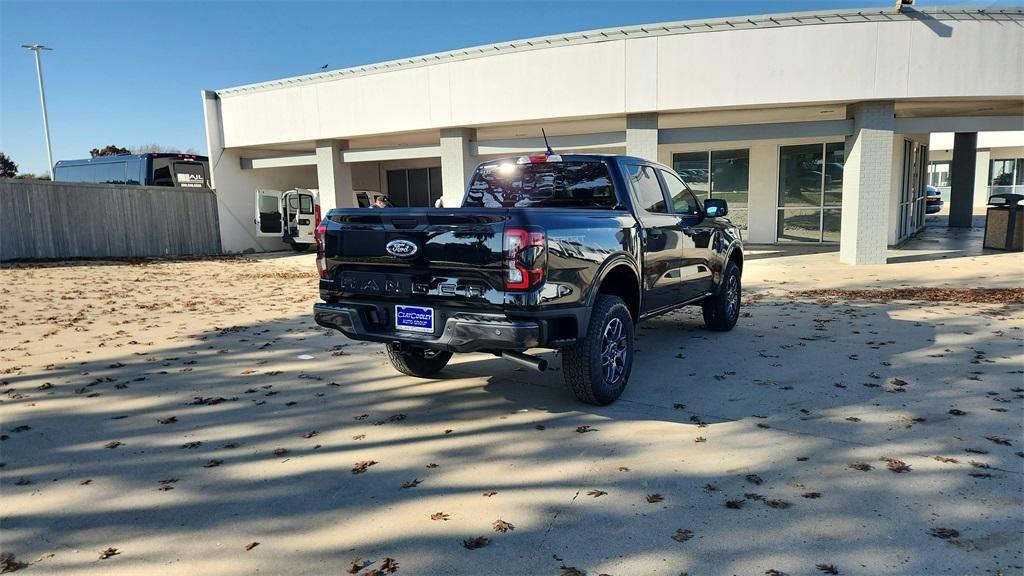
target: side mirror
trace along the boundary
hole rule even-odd
[[[704,208],[707,217],[711,218],[727,216],[728,212],[728,208],[726,200],[712,198],[714,199],[709,199],[704,202]]]

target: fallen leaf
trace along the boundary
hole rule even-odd
[[[308,439],[318,435],[318,431],[313,430],[302,435],[302,437]]]
[[[968,414],[964,411],[959,409],[950,409],[947,414],[958,416],[962,416]]]
[[[365,472],[370,466],[377,464],[377,462],[372,460],[368,460],[366,461],[361,461],[356,463],[352,469],[352,474],[361,474]]]
[[[630,470],[628,467],[620,466],[619,468],[618,466],[618,471],[622,472],[626,472]]]
[[[848,468],[861,471],[868,471],[873,469],[873,467],[866,463],[852,463],[848,464]]]
[[[497,519],[492,525],[493,529],[497,532],[504,533],[514,530],[514,525],[505,521],[501,519]]]
[[[179,420],[174,416],[157,420],[159,424],[165,425],[175,423]]]
[[[23,486],[26,485],[30,485],[32,482],[30,478],[26,477],[20,477],[15,483],[15,485]]]
[[[482,495],[486,497],[491,497],[497,494],[497,492],[493,491],[486,491],[488,492],[484,492]]]
[[[437,512],[430,516],[431,520],[440,521],[447,521],[450,517],[450,515],[442,512]]]
[[[120,554],[119,550],[116,548],[109,547],[104,550],[99,552],[99,559],[103,560],[111,557]]]
[[[594,489],[596,490],[591,490],[587,492],[587,495],[591,496],[595,498],[609,494],[605,491],[600,490]]]
[[[590,425],[581,425],[576,428],[576,432],[580,433],[584,433],[588,432],[595,431]]]
[[[1008,438],[992,435],[994,436],[986,436],[985,438],[990,441],[997,444],[1007,446],[1011,446],[1011,442]]]
[[[745,476],[746,480],[752,484],[759,485],[763,483],[763,479],[759,475],[755,474],[749,474]]]
[[[800,495],[804,498],[811,499],[817,499],[821,497],[821,493],[817,492],[807,492]]]
[[[351,438],[354,440],[361,440],[365,438],[367,436],[364,434],[357,434],[359,435],[355,435]]]
[[[404,481],[401,487],[404,489],[413,488],[419,485],[422,481],[418,479],[414,479],[410,480]]]
[[[935,456],[933,459],[940,462],[947,463],[958,463],[959,461],[955,458],[939,456]]]
[[[851,422],[859,422],[862,420],[859,418],[854,416],[851,416],[846,418],[844,419]]]
[[[702,443],[706,442],[706,438],[704,437],[696,437],[694,440],[695,443]]]
[[[663,501],[663,497],[657,493],[649,494],[645,498],[648,503],[657,503]]]
[[[93,481],[90,479],[86,479],[79,481],[79,485],[88,485]]]
[[[937,527],[939,528],[933,528],[929,530],[929,534],[935,537],[942,539],[946,539],[959,537],[960,535],[959,531],[955,529],[949,528]]]
[[[483,547],[489,544],[489,539],[483,536],[478,537],[473,539],[463,541],[463,546],[468,549],[473,550]]]
[[[429,469],[437,468],[438,466],[438,464],[434,463],[428,463],[425,467]]]
[[[892,458],[884,457],[879,460],[887,463],[887,468],[891,471],[895,473],[900,473],[907,472],[911,471],[911,467],[904,462],[900,460]]]
[[[746,500],[744,498],[739,500],[727,500],[725,503],[725,507],[732,509],[741,509]]]
[[[181,448],[186,449],[193,449],[198,447],[202,445],[202,441],[191,441],[193,442],[189,442],[182,445]]]
[[[537,430],[542,431],[546,429],[546,426],[539,424],[535,426],[536,431]]]
[[[679,542],[684,542],[690,540],[693,536],[693,532],[688,529],[677,529],[676,533],[670,537]]]
[[[765,500],[764,502],[768,507],[778,509],[783,509],[787,508],[791,505],[783,500],[777,499],[773,499],[769,500]]]
[[[361,558],[354,558],[350,563],[346,570],[347,573],[352,574],[356,574],[363,569],[366,565]]]
[[[380,569],[381,572],[388,573],[395,573],[398,569],[398,564],[396,560],[387,556],[382,563]]]
[[[216,467],[221,465],[223,462],[223,460],[217,459],[211,459],[211,460],[207,462],[204,466],[206,468]]]
[[[775,569],[770,569],[766,571],[763,573],[767,576],[788,576],[786,573]]]
[[[255,541],[250,543],[245,546],[245,550],[248,551],[252,550],[254,548],[259,545],[259,544],[260,543]]]
[[[5,573],[14,572],[26,567],[28,564],[18,561],[13,553],[5,552],[0,553],[0,574]]]
[[[111,441],[104,446],[104,448],[110,449],[114,449],[124,444],[123,443],[119,441]]]
[[[585,574],[574,566],[566,566],[563,562],[560,566],[561,574],[560,576],[585,576]]]
[[[834,565],[828,564],[820,563],[816,564],[816,568],[820,571],[826,574],[831,575],[837,575],[841,573],[837,569]]]

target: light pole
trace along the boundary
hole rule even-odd
[[[53,179],[53,169],[54,163],[52,157],[52,150],[50,140],[49,127],[44,86],[40,53],[43,50],[53,50],[41,44],[35,44],[33,45],[22,45],[22,47],[34,52],[36,65],[41,102],[44,127],[44,132],[48,158],[48,169],[51,182]]]

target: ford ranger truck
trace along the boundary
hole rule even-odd
[[[602,406],[622,395],[634,363],[634,334],[638,321],[688,305],[700,305],[707,328],[725,332],[735,325],[740,314],[743,255],[739,232],[727,218],[727,203],[719,198],[699,201],[673,169],[644,159],[614,155],[552,153],[483,162],[476,168],[459,208],[334,209],[317,229],[317,264],[321,302],[313,307],[317,324],[339,330],[351,339],[385,343],[387,357],[397,370],[410,376],[431,377],[443,369],[454,353],[487,352],[542,371],[547,361],[526,351],[533,349],[559,349],[566,384],[580,401]]]

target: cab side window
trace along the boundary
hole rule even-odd
[[[646,165],[628,165],[626,174],[631,186],[637,207],[649,213],[661,213],[665,214],[670,213],[654,168]]]
[[[699,205],[692,193],[678,177],[673,173],[666,170],[660,170],[665,182],[668,195],[672,203],[674,212],[681,215],[690,215],[697,216],[701,213]]]

